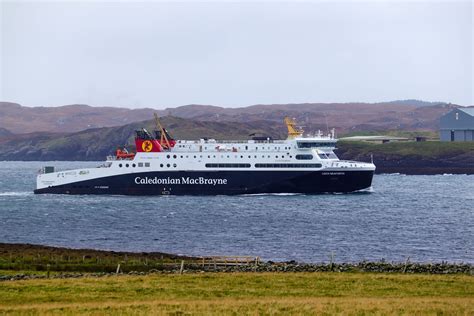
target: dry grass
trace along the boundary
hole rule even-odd
[[[430,275],[398,275],[359,273],[349,274],[327,273],[261,273],[207,274],[185,275],[154,275],[139,277],[126,276],[101,278],[61,279],[16,281],[0,283],[0,313],[45,315],[50,314],[86,314],[90,315],[117,314],[133,315],[137,314],[172,314],[176,315],[189,314],[197,315],[248,314],[264,315],[287,314],[323,314],[362,315],[366,314],[443,315],[474,315],[474,277],[465,275],[436,276]]]

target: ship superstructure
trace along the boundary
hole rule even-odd
[[[187,140],[174,140],[161,125],[156,116],[157,128],[153,135],[144,129],[137,131],[135,141],[137,152],[133,154],[120,150],[113,156],[109,156],[104,164],[97,168],[62,171],[45,170],[38,176],[36,193],[91,194],[162,195],[186,195],[247,194],[274,193],[300,193],[309,194],[331,192],[351,192],[370,188],[375,167],[372,163],[339,160],[334,151],[337,141],[333,132],[327,135],[320,133],[303,136],[303,131],[297,128],[295,122],[288,118],[284,119],[288,129],[288,138],[284,140],[274,140],[269,137],[259,136],[243,141],[221,141],[213,139]]]

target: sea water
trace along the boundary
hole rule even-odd
[[[191,196],[103,196],[33,195],[37,171],[43,165],[54,165],[62,169],[69,169],[98,166],[99,162],[0,162],[0,242],[27,243],[80,248],[133,251],[156,251],[190,255],[251,255],[274,261],[327,262],[332,255],[339,262],[355,262],[365,260],[404,261],[409,257],[411,261],[426,262],[474,262],[474,175],[407,176],[398,174],[374,176],[373,187],[369,192],[352,194],[291,195]]]

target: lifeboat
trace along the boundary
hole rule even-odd
[[[135,153],[129,153],[127,149],[125,148],[123,148],[123,149],[119,147],[116,151],[116,159],[121,160],[131,160],[135,157]]]

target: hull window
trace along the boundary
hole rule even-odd
[[[255,167],[258,168],[320,168],[323,166],[322,165],[318,163],[314,164],[303,164],[299,163],[301,164],[255,164]]]
[[[311,160],[313,159],[313,155],[309,154],[299,154],[294,157],[298,160]]]
[[[238,164],[226,163],[214,164],[208,163],[210,164],[205,164],[206,168],[249,168],[252,166],[249,164]]]

